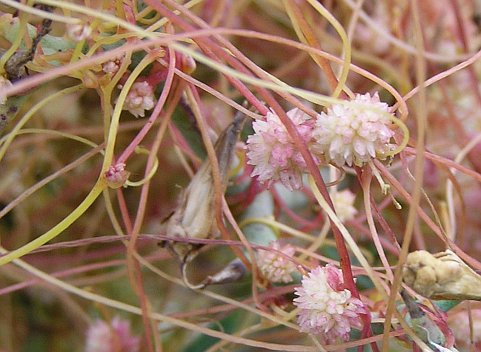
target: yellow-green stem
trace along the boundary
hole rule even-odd
[[[106,186],[107,186],[104,178],[100,178],[94,186],[93,188],[81,204],[59,223],[44,234],[34,240],[19,248],[0,257],[0,266],[4,265],[29,253],[55,238],[64,231],[84,213],[93,203],[101,193]]]

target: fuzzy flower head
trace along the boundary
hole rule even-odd
[[[101,320],[97,320],[88,328],[86,341],[85,352],[138,352],[140,349],[140,338],[131,334],[129,322],[118,317],[115,317],[112,321],[110,325]]]
[[[395,133],[390,129],[391,121],[383,112],[389,113],[388,105],[380,101],[377,93],[372,96],[368,93],[363,95],[357,94],[354,100],[348,105],[334,104],[324,112],[320,114],[316,122],[316,128],[313,135],[317,142],[315,150],[323,154],[326,160],[334,162],[337,166],[350,165],[362,166],[374,158],[382,160],[386,159],[386,154],[394,148],[390,141]]]
[[[296,272],[296,267],[294,263],[278,253],[273,251],[265,250],[259,250],[257,258],[257,263],[260,270],[266,279],[274,283],[288,283],[292,281],[291,273]],[[273,241],[268,245],[272,248],[283,253],[289,257],[293,257],[295,253],[295,248],[288,244],[282,247],[278,241]]]
[[[330,344],[349,340],[349,334],[352,327],[359,329],[362,327],[361,315],[369,313],[367,309],[360,300],[351,296],[351,292],[347,289],[345,289],[341,272],[338,268],[330,264],[323,267],[318,267],[302,278],[302,286],[295,289],[295,293],[298,297],[294,299],[294,303],[299,309],[298,318],[297,320],[302,332],[318,335],[324,343]]]
[[[346,189],[346,190],[334,192],[331,196],[332,201],[338,217],[342,222],[350,220],[354,218],[358,211],[353,205],[354,204],[355,196],[350,190]]]
[[[154,94],[152,86],[148,82],[142,81],[144,82],[137,82],[133,84],[126,98],[123,109],[128,111],[137,118],[139,116],[144,117],[146,110],[151,110],[155,105],[156,100]]]
[[[278,116],[272,112],[268,112],[265,121],[258,120],[253,123],[254,134],[249,136],[247,140],[247,150],[248,164],[255,166],[251,176],[257,176],[259,181],[265,183],[269,186],[276,181],[281,181],[284,186],[291,190],[302,188],[302,173],[307,171],[307,167],[303,157],[296,147]],[[296,108],[287,112],[288,118],[292,121],[304,142],[308,145],[312,144],[313,122],[308,115]]]

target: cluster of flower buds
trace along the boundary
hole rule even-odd
[[[282,246],[278,241],[274,241],[268,246],[274,250],[259,250],[257,257],[257,264],[264,277],[271,282],[276,283],[288,283],[292,281],[292,277],[291,274],[298,270],[292,260],[288,259],[293,257],[295,253],[295,249],[292,245],[288,244]]]
[[[140,116],[144,117],[146,110],[150,110],[154,108],[156,100],[154,93],[153,87],[146,81],[138,82],[133,84],[125,100],[123,107],[124,110],[128,110],[130,113],[136,117]]]

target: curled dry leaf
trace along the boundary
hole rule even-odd
[[[406,263],[403,269],[403,281],[415,291],[420,294],[430,299],[481,300],[481,276],[479,275],[461,260],[455,253],[450,250],[434,254],[421,250],[408,254]]]

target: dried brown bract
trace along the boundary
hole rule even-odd
[[[215,209],[214,205],[215,191],[212,173],[212,166],[210,160],[206,159],[192,179],[189,185],[180,195],[177,209],[173,213],[168,219],[166,225],[166,233],[170,236],[187,238],[204,239],[212,236],[215,231]],[[219,164],[219,169],[223,187],[225,190],[227,182],[229,168],[233,157],[236,143],[244,122],[245,116],[239,114],[235,116],[234,120],[223,132],[219,137],[215,145],[216,156]],[[166,244],[171,248],[184,264],[192,260],[195,256],[200,245],[172,241]]]
[[[453,252],[449,250],[435,254],[434,255],[424,250],[409,253],[403,271],[403,281],[415,291],[424,296],[432,299],[481,300],[481,277],[467,265]]]

